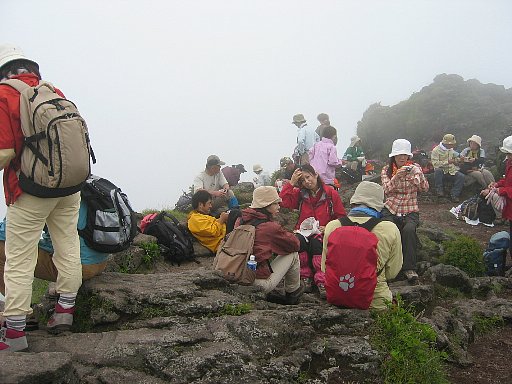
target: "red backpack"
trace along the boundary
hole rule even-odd
[[[361,224],[351,221],[347,216],[340,219],[342,226],[336,229],[329,235],[327,247],[325,282],[327,301],[332,304],[349,308],[368,309],[372,301],[377,281],[377,277],[382,271],[376,272],[377,261],[378,257],[377,250],[378,237],[370,231],[382,220],[375,218],[371,218],[366,222]]]

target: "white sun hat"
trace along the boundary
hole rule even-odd
[[[11,44],[0,44],[0,68],[6,64],[13,61],[18,60],[25,60],[33,63],[38,66],[38,64],[32,60],[28,59],[20,48],[15,46]]]
[[[512,153],[512,136],[509,136],[503,140],[503,145],[504,146],[500,147],[500,151],[506,153]]]
[[[389,155],[390,158],[395,156],[398,155],[405,154],[403,155],[413,156],[411,150],[411,144],[408,140],[404,139],[398,139],[393,142],[391,152]]]

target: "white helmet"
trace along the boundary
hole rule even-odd
[[[25,60],[35,64],[37,66],[39,65],[26,57],[21,49],[11,44],[0,44],[0,68],[9,63],[16,60]]]
[[[395,156],[398,155],[405,154],[403,155],[413,156],[411,152],[411,144],[408,140],[404,139],[398,139],[393,142],[391,152],[389,155],[390,158]]]
[[[507,136],[503,141],[503,145],[504,146],[500,147],[500,151],[506,153],[512,153],[512,136]]]

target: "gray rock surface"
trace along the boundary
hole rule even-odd
[[[379,383],[380,354],[370,344],[372,317],[368,311],[336,308],[319,299],[317,293],[304,295],[298,306],[283,306],[265,301],[265,295],[256,288],[230,284],[211,270],[211,257],[200,258],[200,264],[190,263],[180,266],[155,266],[159,273],[131,274],[108,272],[84,283],[79,294],[73,332],[52,336],[43,329],[28,333],[29,353],[4,354],[0,372],[0,382],[43,383],[244,383],[339,383],[346,382]],[[437,265],[429,268],[418,284],[412,286],[400,280],[390,285],[394,294],[400,294],[404,302],[422,310],[417,318],[431,325],[436,332],[438,346],[450,352],[452,361],[465,366],[473,362],[466,348],[474,341],[479,318],[501,317],[505,322],[512,322],[512,301],[499,296],[512,288],[512,278],[470,278],[458,269],[449,266]],[[447,305],[437,297],[436,285],[450,287],[461,295]]]

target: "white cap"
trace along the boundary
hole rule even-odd
[[[18,60],[25,60],[33,63],[38,66],[38,64],[31,60],[26,57],[21,49],[11,44],[0,44],[0,68],[6,64],[13,61]]]
[[[395,156],[398,155],[405,154],[403,155],[413,156],[411,152],[411,144],[408,140],[404,139],[398,139],[393,142],[391,152],[389,155],[390,158]]]
[[[506,153],[512,153],[512,136],[509,136],[503,140],[503,145],[504,146],[500,147],[500,151]]]

